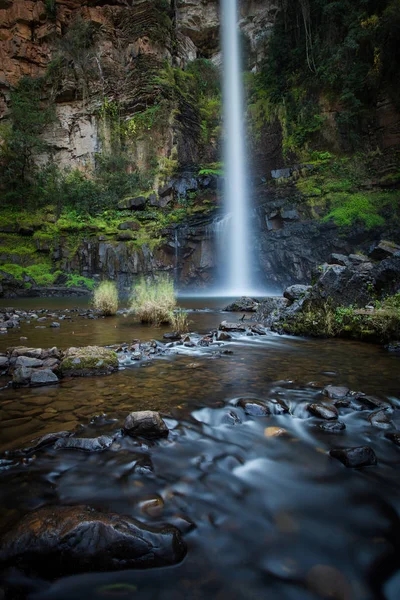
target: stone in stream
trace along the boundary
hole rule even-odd
[[[338,399],[342,399],[348,395],[350,391],[348,387],[340,386],[329,385],[324,388],[323,393],[323,394],[329,398],[334,400]]]
[[[231,304],[224,309],[225,311],[232,312],[256,312],[259,306],[259,302],[253,298],[247,297],[242,297]]]
[[[359,447],[343,448],[338,448],[330,450],[330,456],[337,459],[341,462],[348,468],[357,468],[375,465],[377,464],[377,458],[372,448],[368,446],[363,446]]]
[[[10,450],[6,452],[7,456],[16,456],[32,454],[38,450],[44,447],[51,445],[55,443],[60,439],[70,437],[73,433],[70,431],[60,431],[62,432],[50,433],[42,436],[31,441],[31,445],[27,447],[22,449]]]
[[[246,330],[246,325],[243,323],[237,322],[239,323],[230,323],[226,321],[224,321],[220,324],[219,329],[220,331],[237,332],[245,332]]]
[[[60,323],[59,323],[55,321],[51,323],[50,326],[52,328],[60,328]]]
[[[18,357],[15,363],[16,368],[20,367],[33,368],[42,367],[43,365],[43,361],[39,359],[25,356],[21,356],[19,357]]]
[[[175,332],[168,332],[170,333],[165,333],[163,336],[164,339],[170,341],[179,341],[181,340],[181,336],[179,333]]]
[[[252,399],[241,398],[237,403],[238,407],[242,408],[247,415],[255,417],[263,417],[268,416],[272,413],[269,408],[260,402],[256,400]]]
[[[161,567],[177,564],[185,557],[187,549],[180,533],[175,527],[167,526],[160,528],[148,527],[131,518],[112,513],[102,513],[84,506],[59,506],[55,507],[45,507],[26,515],[16,526],[3,536],[0,546],[0,560],[5,566],[18,564],[20,570],[32,572],[48,579],[81,572],[110,571],[125,569]]]
[[[14,387],[24,386],[25,385],[29,385],[31,377],[33,370],[32,368],[24,367],[19,367],[14,370],[12,382]]]
[[[57,450],[62,449],[79,450],[87,452],[96,452],[103,451],[107,449],[112,445],[114,438],[107,436],[100,436],[96,438],[84,438],[66,437],[58,439],[55,444],[53,448]]]
[[[217,334],[217,341],[227,341],[232,339],[232,336],[226,332],[224,331],[219,331]]]
[[[65,354],[60,366],[61,371],[64,376],[77,377],[109,374],[118,369],[119,364],[117,354],[111,350],[97,346],[89,346],[81,348],[70,348]]]
[[[381,409],[374,412],[369,415],[368,419],[371,425],[378,428],[383,429],[388,429],[393,427],[393,423],[389,416],[390,412],[385,409]]]
[[[255,324],[251,326],[251,332],[257,335],[261,335],[262,336],[266,335],[266,331],[264,327],[261,325],[259,324]]]
[[[152,439],[167,436],[169,431],[167,426],[157,411],[137,411],[129,414],[124,423],[124,429],[125,433],[132,437],[143,437]]]
[[[399,433],[389,432],[391,433],[386,433],[385,436],[388,439],[398,446],[400,446],[400,435]]]
[[[325,421],[327,422],[320,423],[318,426],[320,430],[330,433],[338,433],[346,429],[346,424],[340,421]]]
[[[325,404],[318,404],[314,403],[307,406],[308,411],[313,415],[319,418],[326,420],[337,420],[339,414],[337,410],[334,406],[330,406]]]
[[[39,370],[33,370],[31,375],[30,382],[31,386],[35,386],[36,387],[50,385],[58,383],[59,381],[58,377],[55,375],[51,369],[41,369]]]
[[[9,363],[9,359],[5,356],[0,356],[0,370],[8,368]]]

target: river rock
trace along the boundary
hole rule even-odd
[[[222,331],[218,331],[217,336],[217,341],[227,341],[232,339],[232,336],[227,333],[228,332]]]
[[[256,312],[258,308],[259,302],[253,298],[247,297],[242,297],[226,307],[224,310],[230,312]]]
[[[15,365],[16,368],[22,367],[31,368],[43,367],[43,361],[39,359],[27,357],[28,356],[21,356],[16,360]]]
[[[314,404],[309,404],[307,408],[310,413],[315,416],[322,419],[327,420],[334,420],[338,419],[338,413],[337,409],[333,406],[329,406],[325,404],[321,404],[313,403]]]
[[[313,286],[299,285],[292,285],[287,288],[284,292],[283,296],[291,302],[293,302],[305,296],[311,288]]]
[[[342,386],[337,386],[329,385],[324,388],[323,393],[326,396],[331,399],[341,399],[348,395],[350,391],[349,388]]]
[[[389,413],[385,409],[381,409],[374,412],[369,415],[368,419],[371,425],[378,428],[383,429],[388,429],[393,427],[393,423],[389,416],[390,412]]]
[[[377,465],[377,458],[372,448],[368,446],[360,446],[362,447],[340,448],[332,449],[330,452],[330,456],[337,459],[349,468],[358,468],[366,466]]]
[[[112,437],[106,436],[100,436],[96,438],[86,438],[64,437],[57,440],[54,446],[55,449],[64,449],[79,450],[87,452],[96,452],[103,451],[109,448],[112,444],[114,440]]]
[[[61,371],[64,376],[80,377],[84,376],[103,375],[109,374],[118,369],[119,364],[116,352],[97,346],[90,346],[81,348],[70,348],[65,354],[60,366]]]
[[[318,426],[320,430],[330,433],[338,433],[346,429],[346,424],[340,421],[325,421],[327,422],[320,423]]]
[[[245,414],[255,417],[262,417],[269,416],[271,413],[270,409],[259,401],[251,399],[241,398],[237,403],[237,405],[244,410]]]
[[[62,438],[70,437],[73,433],[70,431],[62,431],[60,432],[50,433],[35,439],[30,442],[31,445],[25,448],[21,449],[11,450],[6,453],[9,456],[15,456],[33,454],[38,450],[44,447],[49,446],[53,444]]]
[[[257,335],[265,336],[266,335],[266,331],[264,327],[262,325],[258,324],[255,324],[250,327],[251,332]]]
[[[2,370],[8,368],[9,363],[9,359],[5,356],[0,356],[0,370]]]
[[[29,385],[33,369],[26,367],[19,367],[13,371],[13,377],[12,381],[14,386],[17,387],[27,385]]]
[[[400,446],[400,435],[399,433],[391,432],[385,434],[385,437],[394,443],[398,446]]]
[[[59,379],[51,369],[41,369],[39,370],[34,370],[31,375],[30,384],[36,387],[55,384],[59,382]]]
[[[170,525],[160,528],[147,527],[133,519],[112,513],[102,513],[83,506],[71,507],[43,507],[25,516],[20,523],[3,537],[0,547],[0,561],[5,565],[17,565],[20,569],[39,574],[47,579],[80,572],[101,571],[113,571],[123,569],[162,567],[175,564],[181,561],[186,553],[186,547],[178,530]]]
[[[129,414],[124,423],[124,430],[130,437],[143,437],[152,439],[167,436],[169,431],[167,426],[157,411],[137,411]]]
[[[50,326],[52,328],[60,328],[60,323],[55,321],[51,323]]]
[[[230,323],[226,321],[224,321],[220,324],[219,329],[220,331],[237,332],[245,332],[246,330],[246,325],[243,323],[237,322],[239,323]]]

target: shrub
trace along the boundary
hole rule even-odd
[[[187,311],[181,309],[177,309],[176,311],[172,313],[171,318],[171,324],[174,332],[180,334],[187,333],[189,330],[189,324],[188,315]]]
[[[115,315],[118,308],[118,292],[115,283],[110,281],[104,281],[94,290],[93,302],[95,309],[100,311],[104,316],[108,316]]]
[[[148,323],[158,325],[165,323],[172,323],[173,311],[176,305],[176,300],[173,281],[167,276],[162,276],[156,281],[149,282],[143,278],[135,287],[132,294],[131,306],[131,310],[142,323]]]

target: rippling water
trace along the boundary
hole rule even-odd
[[[166,441],[141,443],[125,437],[105,453],[91,454],[43,449],[32,460],[1,471],[1,526],[5,528],[29,511],[47,504],[87,504],[99,509],[129,515],[149,524],[174,523],[183,530],[189,553],[183,563],[173,568],[84,575],[46,582],[10,573],[31,600],[129,598],[160,600],[245,599],[310,600],[319,598],[395,600],[400,597],[399,448],[384,437],[385,431],[372,427],[368,420],[369,411],[340,410],[346,430],[338,434],[323,433],[317,426],[319,421],[307,412],[306,403],[321,400],[321,389],[331,382],[391,400],[394,407],[400,406],[399,359],[376,346],[335,340],[306,340],[270,335],[259,337],[236,337],[232,342],[149,361],[104,378],[67,380],[56,387],[18,390],[5,389],[0,392],[0,450],[26,444],[30,439],[47,432],[80,427],[80,436],[90,437],[117,431],[130,410],[160,409],[172,431]],[[59,330],[37,330],[33,323],[0,338],[0,351],[26,337],[25,344],[35,346],[103,344],[162,337],[163,330],[140,327],[129,317],[91,321],[74,315],[72,322],[63,321]],[[348,469],[328,455],[331,447],[366,445],[374,448],[379,466],[355,470]],[[252,419],[234,404],[242,396],[263,400],[282,399],[290,406],[290,414]],[[192,312],[193,330],[206,332],[228,316],[216,311]],[[281,437],[268,437],[272,427],[284,428],[288,433]],[[198,303],[182,301],[192,308],[213,304],[203,299]],[[221,299],[213,307],[225,305]]]

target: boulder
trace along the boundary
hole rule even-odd
[[[328,263],[331,264],[335,264],[347,267],[351,267],[351,262],[348,256],[341,254],[337,253],[333,253],[330,257]]]
[[[340,421],[325,421],[327,422],[320,423],[318,426],[320,430],[330,433],[338,433],[346,429],[346,424]]]
[[[381,409],[374,412],[369,415],[368,419],[371,425],[378,428],[383,429],[389,429],[393,427],[393,423],[389,416],[391,412],[390,410],[389,412],[385,409]]]
[[[381,241],[369,252],[369,257],[374,260],[379,261],[396,256],[400,256],[400,246],[392,242],[386,241]]]
[[[134,221],[125,221],[127,222],[120,223],[118,226],[118,230],[123,231],[138,231],[140,228],[140,224]]]
[[[259,303],[258,301],[249,297],[242,297],[226,307],[224,310],[230,312],[256,312],[258,307]]]
[[[400,287],[400,256],[394,256],[391,258],[385,259],[378,264],[374,272],[376,290],[381,294],[396,294]]]
[[[371,280],[368,276],[353,269],[335,264],[326,266],[319,278],[312,288],[309,294],[311,306],[316,307],[323,305],[328,301],[332,307],[343,306],[353,306],[364,307],[371,300],[371,292],[370,290]]]
[[[232,336],[227,333],[228,332],[222,331],[218,331],[217,336],[217,341],[227,341],[232,339]]]
[[[130,413],[126,419],[124,425],[124,429],[125,433],[132,437],[143,437],[153,439],[167,436],[169,431],[167,426],[158,412],[146,410],[148,411],[139,411]]]
[[[298,300],[306,295],[312,287],[313,286],[299,285],[292,285],[287,288],[284,292],[283,296],[291,302]]]
[[[70,348],[65,354],[60,366],[60,370],[64,376],[68,376],[77,377],[109,374],[117,370],[119,365],[116,352],[97,346],[89,346],[81,348]]]
[[[14,387],[24,386],[25,385],[29,385],[31,378],[33,370],[32,368],[24,367],[19,367],[14,370],[12,382]]]
[[[3,370],[8,368],[9,364],[9,359],[5,356],[0,356],[0,370]]]
[[[58,377],[55,375],[51,369],[41,369],[39,370],[34,370],[31,375],[30,382],[31,385],[36,387],[48,385],[52,385],[58,383],[59,381]]]
[[[310,413],[315,416],[322,419],[327,420],[338,420],[338,413],[337,409],[333,406],[329,406],[324,404],[320,404],[312,403],[314,404],[309,404],[307,408]]]
[[[360,468],[360,467],[376,465],[377,461],[376,456],[372,448],[368,446],[360,446],[362,447],[340,448],[332,449],[330,452],[330,456],[337,459],[349,468]]]
[[[33,368],[42,367],[43,365],[43,361],[39,359],[27,357],[28,356],[21,356],[16,360],[15,364],[15,368],[23,367],[28,368]]]
[[[236,403],[238,407],[242,408],[247,415],[255,417],[262,417],[269,416],[271,413],[269,408],[257,400],[242,398]]]
[[[224,321],[220,324],[219,329],[220,331],[237,332],[245,332],[246,330],[246,326],[245,324],[240,322],[236,323],[230,323],[226,321]]]
[[[143,210],[145,207],[147,202],[147,198],[143,196],[138,196],[140,197],[128,198],[125,199],[119,203],[118,204],[118,209],[121,210]]]
[[[331,399],[341,399],[347,396],[350,392],[349,388],[342,386],[337,386],[329,385],[324,388],[323,393],[326,396]]]
[[[175,564],[181,561],[187,552],[179,531],[170,525],[161,528],[147,527],[133,519],[112,513],[102,513],[83,506],[72,507],[59,506],[42,508],[25,516],[18,525],[4,535],[0,544],[0,560],[5,566],[18,564],[18,569],[36,573],[48,579],[81,572],[100,571],[112,571],[124,569],[162,567]]]
[[[274,322],[278,321],[285,312],[286,309],[290,303],[288,299],[283,297],[270,297],[266,298],[259,304],[255,317],[256,320],[263,323],[267,326],[271,326]]]
[[[100,436],[96,438],[83,438],[67,437],[63,437],[57,440],[54,446],[56,450],[62,449],[79,450],[87,452],[96,452],[103,451],[109,448],[112,444],[114,440],[112,437],[106,436]]]

